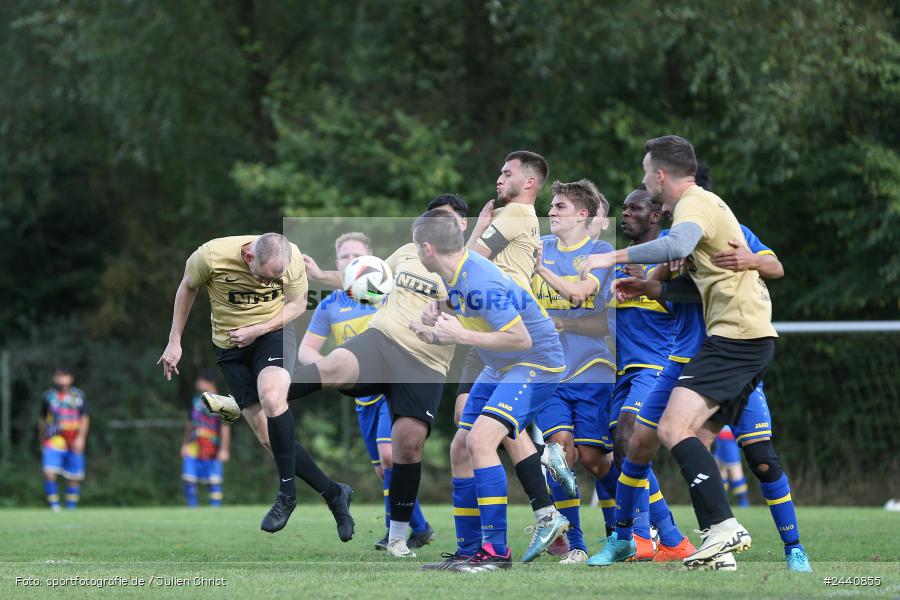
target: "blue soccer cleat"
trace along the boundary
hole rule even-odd
[[[528,547],[522,557],[521,562],[530,562],[535,559],[548,549],[559,537],[567,532],[570,526],[568,519],[558,512],[553,516],[547,516],[538,521],[537,524],[526,529],[526,532],[533,529],[533,535]]]
[[[813,571],[809,562],[808,556],[802,547],[795,547],[786,556],[787,564],[789,572],[796,572],[811,573]]]
[[[590,557],[587,561],[588,566],[608,566],[618,562],[623,562],[635,556],[637,552],[637,545],[633,539],[628,541],[618,540],[616,531],[607,538],[606,545],[596,554]]]
[[[567,465],[565,451],[563,447],[557,443],[550,443],[546,445],[547,458],[546,467],[552,479],[560,485],[569,498],[576,498],[578,495],[578,489],[575,474]]]

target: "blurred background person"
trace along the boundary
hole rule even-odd
[[[43,393],[41,413],[39,420],[39,438],[42,444],[42,460],[45,492],[49,506],[54,511],[60,511],[60,499],[56,476],[61,475],[66,480],[65,505],[67,509],[73,509],[77,506],[80,496],[80,481],[84,479],[85,467],[84,453],[86,439],[90,424],[85,393],[82,390],[73,386],[74,378],[71,369],[58,366],[53,372],[52,387]]]
[[[223,464],[230,459],[230,451],[231,429],[229,424],[222,421],[206,409],[201,397],[204,392],[217,393],[216,377],[211,370],[204,370],[199,373],[195,381],[195,393],[192,398],[181,451],[183,461],[182,476],[186,500],[189,507],[196,507],[198,503],[198,484],[208,484],[208,497],[210,506],[218,506],[222,505],[224,475]]]

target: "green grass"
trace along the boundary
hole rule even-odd
[[[665,598],[795,598],[900,596],[900,514],[869,508],[804,508],[800,510],[801,531],[816,572],[810,576],[787,573],[780,544],[766,508],[739,509],[737,516],[753,535],[753,550],[740,556],[738,573],[695,573],[671,564],[624,564],[602,569],[559,565],[547,555],[530,565],[519,565],[506,572],[466,574],[420,572],[417,562],[390,560],[370,544],[384,534],[380,505],[353,505],[357,526],[355,539],[346,545],[338,542],[332,519],[323,505],[300,505],[285,530],[273,536],[257,530],[265,506],[189,510],[185,508],[86,508],[57,514],[35,509],[0,509],[0,598],[106,597],[249,598],[342,598],[353,597],[402,599],[461,598],[468,600],[514,594],[516,598],[598,598],[658,597]],[[420,552],[417,561],[432,561],[455,546],[448,506],[426,506],[425,511],[438,533],[437,541]],[[144,578],[144,587],[71,587],[50,589],[49,578]],[[529,539],[521,530],[531,522],[530,510],[522,506],[510,507],[510,533],[514,555],[520,555]],[[188,585],[184,587],[160,586],[150,577],[224,578],[226,587]],[[599,509],[585,509],[586,535],[591,553],[598,551],[603,519]],[[880,587],[824,586],[823,577],[881,577]],[[676,518],[687,528],[695,523],[689,508],[676,506]],[[44,582],[41,587],[16,586],[16,577],[32,577]]]

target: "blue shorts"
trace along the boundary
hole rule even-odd
[[[470,430],[481,413],[496,419],[510,426],[510,437],[515,439],[532,421],[537,413],[541,411],[556,390],[563,373],[550,372],[520,365],[502,372],[487,366],[477,378],[471,390],[457,428]]]
[[[653,387],[642,402],[637,417],[637,421],[645,426],[656,429],[669,400],[671,393],[684,369],[684,363],[669,361],[662,371],[658,372]]]
[[[43,447],[42,462],[44,471],[63,475],[65,478],[73,480],[80,480],[84,479],[85,469],[85,462],[84,455],[67,450],[60,450],[53,448]]]
[[[389,405],[384,395],[379,395],[356,399],[356,408],[359,426],[362,438],[373,465],[380,464],[378,444],[391,444],[392,423]]]
[[[714,455],[717,461],[723,465],[737,465],[741,464],[741,453],[738,445],[735,440],[718,438],[715,440]]]
[[[606,418],[613,389],[613,383],[595,383],[604,380],[612,374],[612,369],[599,366],[590,369],[574,378],[559,385],[554,393],[535,416],[537,426],[541,429],[545,440],[555,433],[562,431],[571,431],[576,445],[590,445],[613,451]]]
[[[639,413],[645,398],[654,386],[660,371],[652,368],[634,368],[618,375],[609,408],[609,429],[616,427],[620,412]]]
[[[223,483],[223,463],[217,459],[202,459],[190,457],[183,457],[182,479],[187,482],[217,484]]]
[[[737,421],[731,428],[737,444],[741,445],[746,441],[773,436],[771,418],[762,382],[760,383],[749,396],[747,404]]]

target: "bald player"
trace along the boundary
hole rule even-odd
[[[203,398],[209,410],[230,421],[237,420],[242,413],[262,445],[273,455],[279,474],[279,490],[272,508],[262,520],[261,529],[273,533],[283,529],[296,505],[295,474],[299,475],[325,499],[336,520],[341,541],[347,541],[352,537],[354,524],[348,509],[352,491],[346,484],[337,484],[324,474],[306,450],[294,438],[294,417],[287,404],[287,394],[296,357],[296,337],[291,323],[305,311],[308,286],[304,264],[298,247],[277,232],[214,239],[200,246],[187,260],[183,277],[176,293],[169,342],[157,364],[162,363],[164,376],[170,381],[182,356],[181,337],[194,300],[201,287],[207,287],[211,308],[212,340],[219,366],[234,397],[204,394]]]

